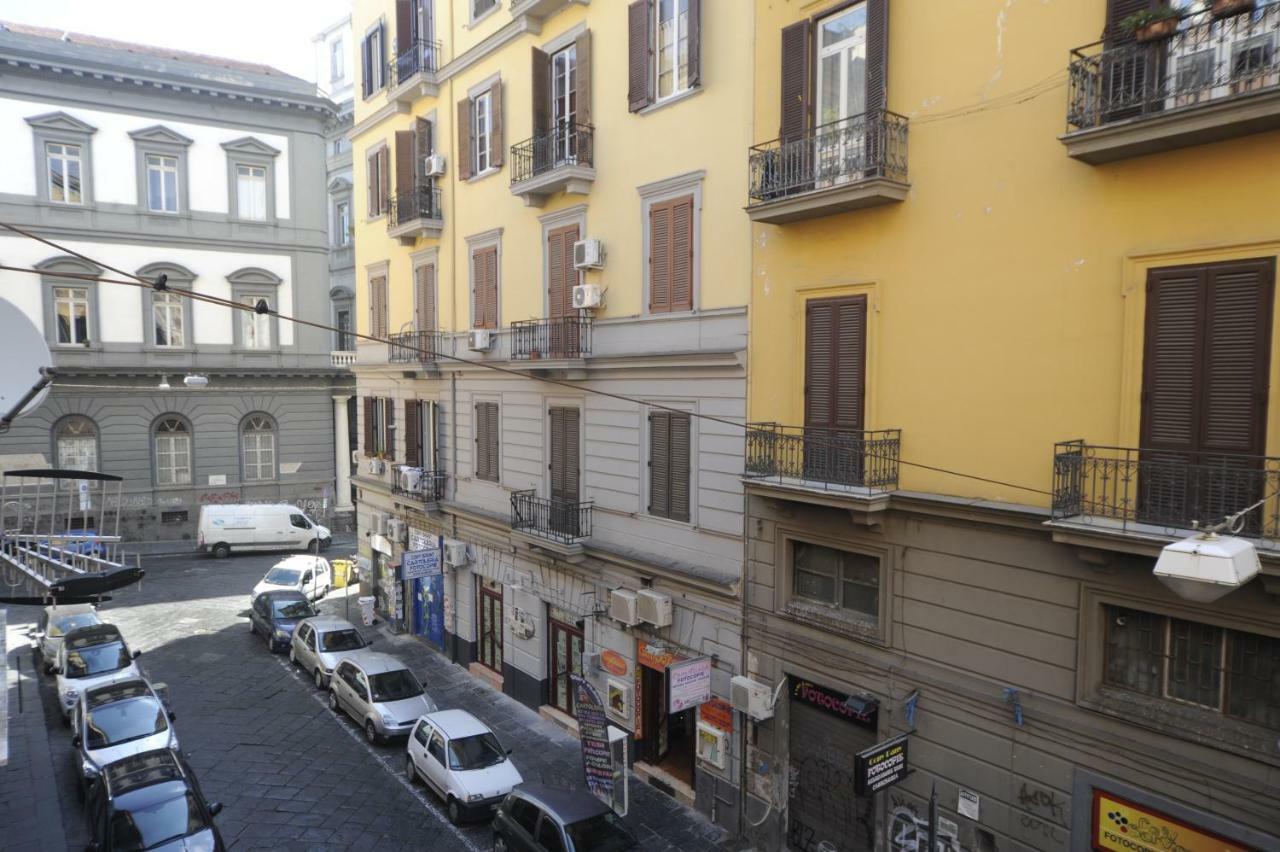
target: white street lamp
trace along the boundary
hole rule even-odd
[[[1182,598],[1201,603],[1213,602],[1249,582],[1259,573],[1260,567],[1256,550],[1250,541],[1232,536],[1221,537],[1211,530],[1201,534],[1163,547],[1153,572],[1157,579]]]

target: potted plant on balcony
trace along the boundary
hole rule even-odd
[[[1152,9],[1144,10],[1132,14],[1119,21],[1120,28],[1133,34],[1137,42],[1145,43],[1169,38],[1176,33],[1180,17],[1179,10],[1166,6],[1161,6]]]
[[[1256,4],[1255,0],[1213,0],[1211,7],[1211,13],[1214,18],[1225,18],[1252,11]]]

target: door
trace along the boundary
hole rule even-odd
[[[549,634],[551,669],[551,680],[550,689],[552,706],[569,715],[575,715],[573,694],[572,675],[583,675],[582,658],[584,640],[581,625],[573,625],[551,618],[549,622]]]
[[[413,614],[412,631],[414,635],[423,636],[426,632],[426,615],[427,607],[425,587],[425,579],[417,578],[412,581],[413,585]]]
[[[866,127],[863,117],[866,111],[867,9],[864,2],[818,21],[816,35],[815,80],[816,96],[814,174],[819,187],[861,178],[866,150]]]
[[[580,281],[580,274],[574,265],[574,245],[580,238],[580,227],[576,224],[549,231],[547,238],[547,270],[548,290],[547,313],[549,320],[547,348],[548,357],[555,358],[577,357],[579,348],[579,335],[576,321],[577,312],[573,305],[573,289]],[[534,346],[541,346],[539,340]]]
[[[351,707],[361,718],[371,709],[371,703],[368,679],[365,673],[358,668],[353,668]]]
[[[430,724],[425,721],[420,720],[417,724],[408,741],[407,750],[413,763],[420,775],[425,776],[426,771],[427,749],[433,729]]]
[[[433,730],[430,736],[424,768],[427,779],[442,795],[446,794],[448,783],[447,746],[446,741],[440,732]]]
[[[866,296],[814,299],[806,303],[804,478],[853,486],[862,484],[862,438],[865,384],[866,324]]]
[[[789,704],[788,744],[789,754],[789,805],[787,815],[788,848],[800,852],[820,849],[829,852],[858,852],[875,848],[875,816],[872,797],[857,797],[853,767],[855,754],[876,744],[875,731],[857,725],[810,705],[792,699]]]
[[[549,522],[554,532],[570,537],[576,537],[578,533],[579,469],[579,409],[575,407],[554,407],[549,410],[550,424],[550,493],[551,501]]]
[[[300,590],[303,594],[312,599],[318,597],[314,573],[312,569],[307,569],[304,573],[300,585]]]
[[[571,45],[551,56],[552,126],[554,130],[552,141],[552,158],[556,166],[575,163],[577,154],[577,135],[575,131],[578,116],[577,93],[577,45]]]
[[[640,754],[647,763],[658,764],[667,754],[669,747],[667,683],[665,671],[661,671],[641,665],[642,723],[645,738],[640,745]]]
[[[288,530],[290,542],[294,545],[300,547],[306,547],[315,536],[311,525],[301,513],[291,513],[288,518]]]
[[[478,578],[479,588],[478,602],[479,610],[479,661],[486,667],[501,674],[503,662],[503,600],[501,584],[482,578]]]

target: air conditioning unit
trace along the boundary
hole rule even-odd
[[[461,567],[466,565],[468,561],[467,544],[462,541],[446,539],[444,543],[444,560],[446,565],[453,567]]]
[[[373,512],[371,515],[370,529],[373,535],[386,536],[388,524],[388,519],[386,514],[381,512]]]
[[[380,476],[384,474],[386,465],[384,460],[376,458],[370,458],[368,461],[368,471],[371,475]]]
[[[577,270],[602,268],[604,264],[604,250],[601,241],[596,239],[587,239],[574,242],[574,265]]]
[[[398,518],[390,518],[386,520],[387,537],[392,541],[403,545],[407,543],[408,533],[408,528],[406,523],[402,520]]]
[[[728,746],[728,733],[704,722],[698,722],[696,728],[696,753],[698,759],[722,770],[727,768]]]
[[[586,652],[582,658],[582,663],[584,672],[589,673],[601,670],[601,652]]]
[[[572,304],[575,309],[589,309],[598,308],[602,301],[602,292],[600,286],[587,284],[588,285],[575,285],[572,290]]]
[[[402,490],[410,492],[417,492],[420,488],[423,472],[421,468],[405,467],[400,469],[398,477],[399,481],[399,486]]]
[[[357,449],[351,451],[351,461],[352,467],[358,469],[360,461],[363,456],[361,450]]]
[[[468,343],[470,351],[488,351],[492,345],[493,333],[492,329],[472,329],[469,334]]]
[[[742,675],[738,675],[731,678],[731,703],[734,708],[756,721],[772,718],[773,714],[772,699],[772,689],[767,685]]]
[[[619,621],[628,626],[634,626],[640,622],[638,611],[638,597],[634,591],[620,588],[610,591],[610,600],[609,613],[610,617]]]
[[[672,620],[672,602],[670,596],[648,589],[642,589],[637,594],[637,610],[640,620],[647,622],[656,627],[665,627],[670,625]]]
[[[423,172],[425,177],[435,177],[444,176],[446,169],[446,157],[442,154],[433,154],[423,158]]]

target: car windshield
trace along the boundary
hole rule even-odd
[[[485,768],[502,762],[505,758],[505,754],[497,738],[490,731],[482,734],[451,740],[449,744],[449,752],[450,768],[457,770],[472,770]]]
[[[72,630],[101,623],[97,613],[82,613],[73,615],[65,615],[51,619],[47,634],[51,637],[61,637]]]
[[[265,582],[275,585],[293,586],[297,584],[301,574],[300,570],[296,569],[279,567],[278,566],[271,569],[265,577]]]
[[[424,690],[412,673],[407,670],[404,669],[372,675],[370,681],[373,702],[392,702],[415,697],[423,694]]]
[[[116,745],[164,732],[168,727],[165,710],[153,697],[141,697],[115,702],[92,710],[86,722],[88,749],[98,749]]]
[[[317,614],[309,602],[302,600],[278,600],[273,602],[273,613],[275,618],[305,618],[312,617]]]
[[[130,665],[130,656],[122,642],[113,642],[102,645],[78,649],[67,653],[65,676],[69,678],[79,678],[118,670]]]
[[[111,848],[115,850],[146,850],[188,836],[207,827],[193,793],[188,792],[183,795],[132,810],[115,812],[111,819],[112,842]]]
[[[635,839],[613,812],[609,811],[587,819],[566,825],[566,831],[575,849],[589,849],[595,852],[619,852],[633,848],[637,844]]]
[[[353,629],[344,629],[324,633],[321,637],[322,650],[331,652],[355,650],[365,647],[365,643],[358,632]]]

